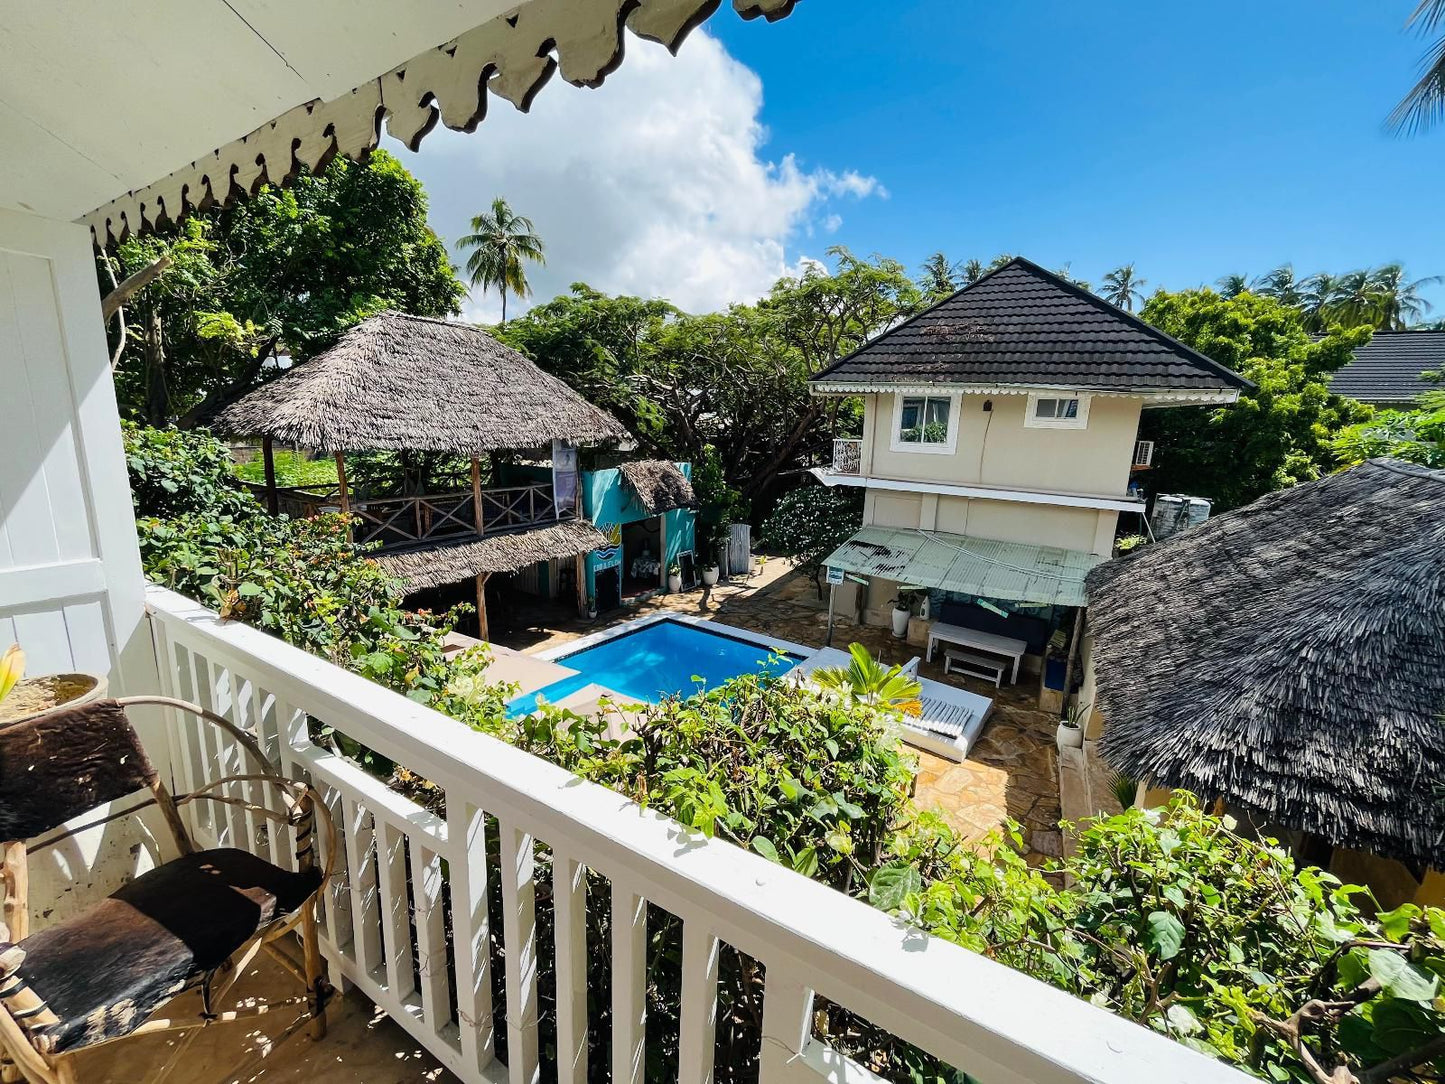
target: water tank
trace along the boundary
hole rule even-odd
[[[1208,499],[1184,495],[1161,494],[1156,497],[1150,515],[1150,525],[1156,540],[1161,540],[1189,527],[1196,526],[1209,518],[1213,503]]]

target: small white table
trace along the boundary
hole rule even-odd
[[[1022,640],[936,621],[929,629],[926,657],[928,661],[932,660],[935,647],[938,642],[952,643],[962,647],[970,647],[1013,659],[1010,683],[1016,683],[1021,659],[1027,649],[1027,643]]]

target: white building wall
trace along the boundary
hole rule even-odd
[[[113,694],[155,690],[156,679],[131,502],[89,233],[78,226],[0,209],[0,650],[17,641],[26,652],[29,675],[81,670],[106,675]],[[153,860],[151,837],[120,821],[37,857],[31,868],[36,923],[63,916]],[[142,737],[159,769],[166,770],[164,733],[149,720],[141,720]]]

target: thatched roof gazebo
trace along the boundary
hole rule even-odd
[[[577,446],[629,445],[630,435],[620,422],[478,326],[389,312],[365,319],[343,334],[336,345],[234,401],[215,415],[212,427],[232,437],[261,437],[266,480],[264,495],[271,510],[306,515],[331,508],[353,517],[358,541],[380,545],[380,560],[415,590],[476,577],[480,632],[486,636],[485,583],[492,574],[555,558],[575,557],[607,544],[606,537],[578,515]],[[446,453],[471,458],[471,489],[355,501],[349,485],[344,453],[367,451]],[[336,458],[337,486],[277,488],[273,452],[275,440],[332,454]],[[502,450],[535,451],[552,455],[552,481],[483,487],[480,457]]]
[[[640,460],[621,464],[619,470],[622,480],[643,513],[649,517],[675,509],[696,507],[697,500],[691,483],[675,463],[664,460]]]
[[[1095,636],[1096,700],[1106,722],[1099,749],[1110,764],[1131,777],[1228,801],[1285,828],[1303,831],[1331,843],[1445,869],[1445,621],[1445,473],[1383,458],[1264,498],[1089,573],[1087,587]]]
[[[629,442],[631,437],[620,422],[478,326],[390,312],[367,318],[345,332],[334,346],[236,400],[216,415],[212,427],[236,436],[259,436],[325,452],[408,450],[472,455],[497,450],[543,447],[555,439],[581,445]]]

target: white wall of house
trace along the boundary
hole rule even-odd
[[[115,694],[156,689],[156,668],[144,604],[142,576],[89,232],[76,225],[0,209],[0,650],[17,641],[26,652],[29,675],[81,670],[106,675]],[[37,860],[31,872],[39,922],[69,914],[68,900],[87,900],[153,861],[150,834],[119,822],[94,831]],[[143,719],[143,737],[159,768],[165,768],[163,731]]]
[[[1087,423],[1083,428],[1036,428],[1024,424],[1030,398],[1027,394],[961,395],[952,401],[957,416],[956,437],[949,452],[894,449],[897,395],[879,394],[865,396],[863,471],[870,476],[905,481],[974,484],[1032,491],[1118,497],[1126,493],[1143,398],[1096,396],[1089,399]],[[986,401],[993,409],[984,411]]]

